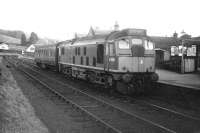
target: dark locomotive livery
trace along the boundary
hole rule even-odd
[[[158,76],[155,72],[155,54],[154,45],[151,41],[146,34],[146,30],[140,29],[126,29],[119,31],[113,31],[105,34],[101,34],[89,33],[87,36],[70,40],[53,45],[44,46],[40,46],[36,47],[35,56],[35,61],[38,66],[44,68],[52,66],[56,68],[61,72],[71,77],[83,79],[93,83],[101,84],[108,88],[113,88],[120,92],[124,94],[137,93],[144,91],[145,87],[158,80]]]

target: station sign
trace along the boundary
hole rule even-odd
[[[129,35],[139,35],[146,36],[146,30],[144,29],[129,29],[128,32]]]
[[[146,30],[144,29],[125,29],[123,30],[118,32],[117,35],[118,37],[125,36],[146,36],[147,34],[146,35]]]

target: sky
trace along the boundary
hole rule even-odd
[[[54,39],[64,40],[68,39],[73,38],[75,33],[88,33],[90,27],[97,27],[100,29],[106,30],[112,29],[116,21],[118,23],[120,29],[129,28],[139,28],[146,29],[148,35],[165,36],[171,36],[175,31],[180,34],[183,29],[187,33],[193,36],[200,36],[200,1],[196,0],[0,0],[1,5],[0,12],[0,29],[13,30],[21,30],[27,33],[33,32],[37,33],[40,37],[46,37]]]

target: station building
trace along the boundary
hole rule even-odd
[[[151,37],[152,41],[154,41],[156,49],[156,63],[157,67],[161,67],[162,68],[167,69],[181,73],[195,72],[200,71],[200,37],[193,37],[195,38],[188,37],[188,35],[186,35],[187,37],[186,38],[182,37],[178,38],[177,36],[169,37],[154,37],[156,36]]]

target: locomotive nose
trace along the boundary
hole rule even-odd
[[[133,45],[131,48],[132,56],[135,57],[144,57],[144,52],[145,50],[143,46],[139,45]]]

